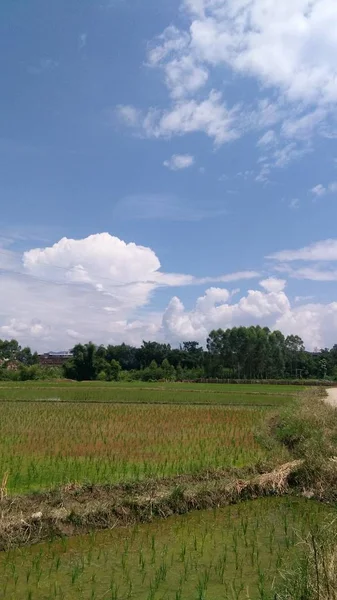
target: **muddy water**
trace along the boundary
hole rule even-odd
[[[120,529],[46,543],[1,554],[0,559],[0,598],[6,600],[49,600],[53,599],[118,600],[219,600],[223,598],[243,599],[248,597],[262,599],[271,591],[278,570],[291,562],[300,550],[300,542],[312,526],[316,526],[331,514],[332,509],[308,500],[274,498],[257,500],[222,509],[196,512],[126,529]]]

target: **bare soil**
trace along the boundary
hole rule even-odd
[[[329,388],[326,390],[327,394],[326,402],[332,406],[336,408],[337,408],[337,387],[331,387],[333,388]]]

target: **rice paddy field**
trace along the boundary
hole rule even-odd
[[[101,532],[70,539],[57,540],[0,554],[0,598],[8,600],[97,600],[101,599],[118,600],[134,599],[139,600],[270,600],[275,596],[273,592],[280,579],[280,572],[286,572],[303,552],[302,540],[334,514],[332,509],[312,501],[280,498],[270,498],[252,501],[221,509],[197,512],[127,528]]]
[[[149,384],[55,383],[0,383],[0,478],[6,481],[7,502],[15,494],[32,494],[66,484],[121,484],[187,475],[191,477],[232,468],[244,469],[263,464],[280,464],[290,459],[288,452],[279,445],[265,446],[258,435],[268,420],[285,407],[292,405],[303,388],[266,385]],[[272,600],[281,573],[286,571],[303,552],[302,539],[328,519],[336,516],[335,509],[306,499],[268,497],[239,503],[234,506],[198,511],[141,524],[57,539],[31,546],[0,552],[0,600],[244,600]]]
[[[182,383],[146,383],[138,382],[116,383],[86,382],[51,382],[34,382],[16,383],[0,382],[0,402],[9,401],[81,402],[147,404],[210,404],[250,406],[281,406],[292,401],[294,396],[304,390],[303,386],[250,384],[204,384]]]
[[[28,402],[24,403],[1,402],[0,473],[8,473],[8,489],[10,493],[43,490],[70,482],[89,483],[115,483],[127,481],[138,481],[147,477],[163,478],[184,474],[196,474],[209,469],[252,466],[269,458],[271,451],[265,448],[257,441],[255,433],[264,423],[271,410],[263,407],[194,406],[182,405],[128,405],[72,403],[74,404]]]
[[[0,440],[0,479],[7,474],[7,488],[10,493],[25,493],[49,489],[68,482],[103,484],[199,473],[208,469],[222,469],[230,467],[249,467],[269,459],[272,451],[265,448],[257,440],[256,434],[274,410],[292,403],[298,390],[285,386],[233,385],[177,384],[143,385],[80,383],[3,383],[0,387],[1,433]],[[280,462],[284,457],[284,451],[278,450]]]

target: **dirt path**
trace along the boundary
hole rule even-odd
[[[337,387],[335,388],[329,388],[326,390],[327,394],[328,395],[326,399],[327,403],[336,408],[337,408]]]

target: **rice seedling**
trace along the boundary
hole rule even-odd
[[[146,404],[150,403],[161,404],[201,404],[277,406],[282,406],[291,402],[294,395],[303,390],[303,387],[289,385],[231,384],[222,384],[154,383],[112,383],[90,382],[73,383],[61,382],[56,384],[52,382],[0,382],[0,401],[32,401],[51,402],[116,403]]]
[[[37,402],[27,404],[1,403],[0,473],[9,473],[5,483],[9,493],[34,491],[72,482],[113,483],[197,473],[210,469],[250,466],[269,458],[272,452],[261,446],[254,434],[255,429],[263,424],[271,411],[261,408],[238,408],[191,406],[142,405],[138,406],[103,404],[41,404]],[[286,459],[286,453],[279,450],[278,460]]]
[[[25,600],[30,596],[34,600],[66,600],[109,598],[116,600],[134,599],[141,600],[202,600],[213,600],[217,598],[268,600],[279,578],[279,568],[284,572],[301,557],[305,548],[298,542],[325,521],[327,515],[335,515],[335,509],[305,499],[266,498],[221,509],[192,513],[127,529],[117,529],[80,537],[14,550],[0,554],[0,597],[9,600]],[[273,555],[269,550],[271,526],[273,530]],[[254,554],[253,565],[249,559]]]

